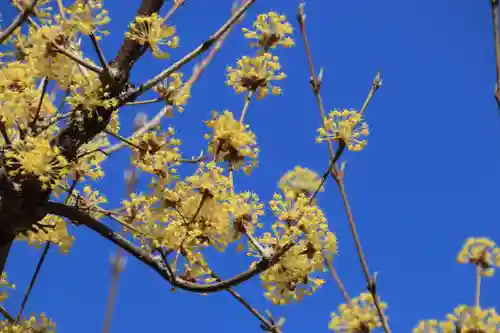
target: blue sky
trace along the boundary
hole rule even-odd
[[[306,7],[309,36],[316,68],[325,67],[323,97],[327,108],[360,108],[369,90],[373,76],[380,68],[384,82],[367,110],[366,118],[372,129],[368,147],[363,152],[343,154],[348,163],[346,187],[370,270],[379,272],[379,294],[389,305],[388,314],[392,332],[409,332],[420,319],[442,318],[458,304],[472,304],[474,297],[474,268],[457,264],[456,255],[468,236],[486,236],[500,242],[498,187],[500,183],[500,118],[493,96],[495,75],[491,17],[489,1],[443,0],[398,1],[394,0],[324,1],[309,1]],[[246,120],[257,135],[261,150],[260,165],[251,178],[237,177],[237,188],[254,190],[264,200],[269,200],[280,177],[297,164],[322,173],[328,162],[327,145],[314,143],[315,132],[320,123],[314,97],[309,87],[305,53],[296,29],[296,47],[276,51],[288,76],[282,83],[284,94],[251,104]],[[121,279],[112,331],[124,333],[153,330],[183,333],[200,332],[257,332],[259,328],[257,320],[226,293],[204,296],[178,291],[171,294],[169,285],[148,268],[130,257]],[[104,239],[84,228],[71,228],[77,240],[69,255],[63,256],[51,249],[27,308],[27,313],[44,311],[57,322],[59,332],[92,332],[101,331],[110,278],[109,256],[115,251]],[[226,67],[251,50],[240,32],[241,25],[229,37],[222,51],[202,76],[184,113],[171,121],[182,140],[184,154],[196,156],[203,147],[204,121],[210,117],[210,111],[228,109],[238,114],[244,100],[224,84]],[[236,289],[259,310],[270,309],[274,315],[286,317],[285,332],[326,332],[330,314],[343,299],[334,283],[328,278],[329,283],[313,296],[296,305],[274,307],[264,298],[257,279]],[[178,59],[213,32],[227,19],[232,0],[203,1],[187,0],[187,4],[176,13],[171,22],[179,31],[181,47],[172,53],[172,59]],[[329,181],[319,200],[339,241],[340,253],[335,262],[339,273],[352,297],[363,291],[365,284],[340,198],[333,182]],[[5,304],[12,313],[17,310],[41,251],[16,243],[7,267],[10,278],[18,287]],[[103,44],[106,57],[112,58],[120,46],[124,29],[135,13],[140,0],[118,1],[108,0],[105,4],[111,14],[110,35]],[[109,175],[99,186],[108,196],[111,205],[118,203],[124,191],[122,169],[127,159],[125,154],[118,154],[105,164]],[[248,28],[257,14],[272,9],[288,16],[294,25],[298,1],[282,0],[257,0],[242,24]],[[171,62],[146,56],[135,68],[131,79],[140,83],[165,68]],[[498,276],[483,282],[482,306],[498,308],[500,289]],[[245,267],[237,255],[215,257],[220,274],[229,275]],[[130,133],[130,123],[137,111],[156,114],[160,105],[121,110],[125,134]],[[15,12],[8,8],[3,15],[4,23],[10,21]],[[183,71],[189,76],[191,64]],[[162,12],[169,8],[170,0]]]

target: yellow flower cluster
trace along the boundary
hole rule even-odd
[[[483,309],[475,306],[468,307],[465,305],[461,305],[454,309],[454,314],[447,314],[447,319],[442,321],[434,320],[426,320],[419,322],[418,326],[413,329],[412,333],[453,333],[457,332],[464,333],[498,333],[500,330],[500,315],[497,314],[494,308]]]
[[[481,269],[481,276],[493,276],[495,267],[500,267],[500,249],[495,242],[487,238],[469,238],[464,245],[457,257],[457,261],[462,264],[472,263]]]
[[[71,26],[65,28],[74,29],[82,34],[87,35],[94,34],[98,40],[100,36],[96,34],[99,33],[105,36],[109,34],[109,32],[105,30],[100,30],[99,27],[110,22],[107,10],[103,9],[102,0],[76,0],[66,11],[71,17],[65,22]]]
[[[321,183],[321,179],[316,173],[309,169],[298,166],[296,166],[293,170],[288,172],[281,178],[279,182],[279,186],[285,195],[286,198],[295,199],[301,194],[302,194],[308,197],[314,194],[315,191],[317,190]],[[323,186],[319,191],[324,191]]]
[[[335,332],[358,333],[365,332],[367,333],[378,327],[382,327],[374,301],[373,296],[367,292],[363,292],[357,298],[352,299],[350,304],[339,304],[337,313],[332,313],[329,328]],[[387,304],[380,302],[383,311],[387,308]]]
[[[62,25],[52,25],[48,26],[43,26],[39,29],[30,28],[27,38],[19,34],[14,42],[16,46],[24,56],[25,59],[32,69],[36,69],[38,77],[46,77],[50,80],[54,80],[61,89],[67,89],[70,85],[74,75],[79,75],[76,63],[68,57],[59,53],[52,44],[54,43],[67,48],[74,54],[83,57],[82,53],[78,46],[72,42],[73,36],[70,30],[65,30]]]
[[[277,45],[281,45],[288,48],[294,45],[294,41],[286,35],[292,34],[293,28],[291,24],[287,22],[285,16],[272,11],[268,13],[258,15],[256,20],[253,24],[254,30],[243,28],[245,38],[250,39],[256,39],[257,43],[252,42],[250,45],[253,47],[259,47],[265,50],[272,48],[276,48]]]
[[[220,116],[214,111],[213,118],[215,119],[206,122],[206,125],[213,130],[213,134],[206,134],[205,138],[210,141],[208,149],[210,153],[214,155],[217,161],[227,161],[234,170],[238,170],[245,163],[245,159],[249,159],[251,162],[243,167],[244,172],[248,174],[257,164],[257,159],[259,151],[256,144],[256,135],[249,129],[249,125],[245,125],[235,120],[232,112],[226,110]]]
[[[7,277],[7,273],[3,271],[0,277],[0,287],[3,287],[9,289],[15,289],[16,287],[15,285],[8,282]],[[0,294],[0,302],[1,302],[5,301],[8,297],[8,291],[1,291]]]
[[[265,296],[275,304],[286,304],[296,300],[300,301],[305,295],[310,295],[323,284],[324,280],[310,276],[315,272],[325,271],[324,262],[324,256],[330,258],[337,253],[337,240],[334,234],[328,230],[328,225],[323,212],[316,206],[309,203],[310,199],[301,193],[295,200],[285,198],[281,195],[275,194],[269,205],[277,220],[272,226],[273,233],[267,232],[257,240],[273,252],[290,243],[296,244],[285,253],[284,257],[275,265],[260,275],[266,292]],[[254,248],[250,255],[257,256],[261,255]]]
[[[126,39],[134,40],[143,45],[150,47],[154,56],[158,58],[168,58],[169,54],[160,50],[159,45],[165,45],[171,48],[177,48],[179,43],[179,38],[175,34],[175,27],[165,26],[165,18],[159,17],[157,13],[154,13],[150,16],[140,16],[136,17],[135,21],[130,24],[130,31],[125,33]]]
[[[362,116],[357,110],[347,110],[345,109],[341,111],[337,110],[331,111],[328,117],[325,117],[324,122],[324,126],[318,129],[319,136],[317,138],[317,142],[321,142],[327,140],[340,140],[344,141],[348,149],[352,151],[360,151],[366,146],[367,141],[361,137],[369,135],[368,125],[362,121]]]
[[[17,61],[13,61],[0,68],[0,119],[9,131],[9,135],[14,135],[15,131],[16,125],[22,127],[22,130],[26,128],[31,117],[31,112],[38,102],[39,96],[35,86],[35,82],[38,72],[28,63],[22,63]]]
[[[33,315],[30,318],[21,320],[19,323],[15,322],[11,322],[8,320],[0,321],[0,333],[29,333],[33,332],[54,333],[56,332],[56,324],[52,321],[43,313],[37,317]]]
[[[110,145],[107,136],[104,134],[99,134],[92,140],[84,145],[79,149],[79,153],[77,159],[72,166],[72,170],[78,175],[80,181],[84,181],[87,179],[93,180],[102,179],[104,176],[104,171],[102,170],[101,163],[105,161],[107,157],[102,151],[106,147]]]
[[[116,98],[108,98],[110,93],[106,91],[106,87],[103,86],[97,74],[93,72],[90,72],[85,75],[75,75],[70,86],[71,95],[66,98],[67,103],[75,109],[74,113],[76,117],[82,120],[86,117],[90,117],[94,111],[100,107],[109,108],[116,107],[118,102]]]
[[[17,236],[16,240],[25,240],[30,245],[39,247],[46,242],[49,241],[53,244],[59,247],[59,252],[67,254],[72,245],[75,237],[69,235],[68,232],[66,222],[60,217],[52,215],[48,215],[38,223],[43,227],[39,227],[37,232],[28,231],[26,235],[21,234]]]
[[[283,92],[280,87],[271,85],[271,81],[283,80],[286,76],[284,72],[279,72],[281,68],[278,57],[270,53],[269,49],[274,48],[278,45],[282,45],[286,47],[290,47],[294,45],[293,39],[286,36],[292,33],[292,25],[286,21],[286,17],[275,12],[268,13],[259,15],[253,25],[256,30],[250,30],[243,27],[244,37],[248,39],[258,39],[257,43],[251,43],[251,46],[260,48],[256,56],[252,57],[244,56],[237,62],[238,68],[228,67],[227,74],[227,84],[232,87],[238,93],[245,91],[252,95],[256,94],[257,99],[262,99],[271,92],[274,95],[279,95]]]
[[[63,177],[69,172],[68,163],[65,158],[61,155],[60,150],[56,147],[52,146],[48,139],[41,136],[35,137],[28,137],[24,140],[17,140],[12,143],[12,149],[6,151],[5,154],[7,170],[10,176],[15,177],[19,176],[34,175],[42,182],[45,189],[51,187],[60,182]]]
[[[190,93],[191,87],[187,84],[183,84],[182,79],[183,73],[173,73],[163,82],[153,88],[164,100],[168,105],[175,106],[179,112],[183,112],[184,106],[187,102],[190,97]],[[170,118],[173,114],[167,114]]]
[[[173,264],[181,273],[182,277],[196,280],[205,277],[209,277],[210,270],[206,264],[201,251],[209,246],[219,251],[224,251],[228,245],[238,240],[243,232],[251,232],[260,226],[259,216],[263,215],[262,205],[256,195],[250,192],[232,193],[230,179],[224,175],[224,169],[217,166],[214,161],[209,163],[201,163],[197,171],[183,181],[177,181],[173,187],[166,187],[162,181],[156,181],[152,183],[154,195],[133,194],[130,199],[122,202],[126,212],[126,220],[133,221],[133,230],[128,230],[147,249],[151,251],[161,248],[168,252],[176,253]]]
[[[133,140],[133,143],[139,148],[134,151],[132,162],[140,169],[145,172],[156,175],[166,180],[167,179],[171,180],[173,175],[178,171],[174,168],[179,164],[180,154],[179,150],[180,140],[175,138],[174,139],[175,131],[172,127],[169,127],[166,132],[150,131]]]
[[[270,90],[273,95],[280,95],[282,92],[281,88],[276,86],[271,85],[271,81],[281,80],[286,77],[285,73],[279,71],[281,68],[278,57],[269,53],[265,53],[254,57],[243,56],[240,60],[237,61],[238,68],[228,67],[228,75],[227,84],[233,87],[236,92],[240,93],[244,91],[249,91],[253,93],[256,93],[257,99],[261,99],[268,95]]]

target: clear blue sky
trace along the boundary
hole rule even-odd
[[[388,313],[393,333],[409,332],[420,319],[442,318],[458,304],[472,304],[474,297],[474,268],[456,264],[456,254],[468,236],[487,236],[500,242],[498,191],[500,180],[500,118],[493,96],[495,75],[491,17],[489,1],[449,0],[398,1],[394,0],[326,1],[309,1],[306,7],[309,35],[316,67],[325,67],[323,95],[327,108],[360,108],[369,90],[372,77],[381,68],[384,85],[376,94],[367,111],[367,120],[373,129],[367,149],[360,153],[345,153],[348,164],[346,186],[370,269],[379,272],[379,294],[389,305]],[[315,131],[320,122],[313,95],[309,87],[305,54],[299,35],[295,32],[296,48],[277,50],[288,78],[282,83],[284,95],[252,104],[246,119],[257,134],[261,149],[260,166],[251,178],[237,177],[237,188],[254,190],[265,200],[269,200],[281,175],[298,164],[323,173],[328,157],[326,146],[314,143]],[[112,332],[130,333],[151,331],[184,333],[201,332],[256,332],[260,330],[256,319],[226,293],[204,296],[182,292],[171,293],[169,285],[148,268],[130,257],[121,280]],[[114,249],[90,230],[72,228],[77,240],[69,255],[63,256],[51,250],[27,309],[27,313],[44,311],[57,322],[59,332],[96,332],[101,331],[110,278],[109,258]],[[243,100],[225,85],[225,67],[250,50],[238,27],[228,39],[224,49],[203,75],[193,92],[193,98],[182,116],[177,116],[171,123],[178,131],[186,154],[195,155],[203,148],[204,120],[209,118],[211,110],[229,109],[239,113]],[[298,305],[273,307],[263,298],[258,279],[236,289],[257,308],[286,316],[285,332],[326,332],[331,313],[343,299],[331,279],[324,288]],[[202,1],[188,0],[186,5],[171,19],[179,30],[181,48],[173,53],[172,59],[177,59],[217,29],[227,16],[233,0]],[[364,289],[365,284],[336,187],[330,181],[318,199],[340,241],[340,254],[335,262],[350,294],[355,296]],[[10,311],[16,311],[41,251],[18,243],[8,263],[7,272],[19,288],[5,304]],[[133,17],[140,0],[108,1],[104,3],[111,13],[110,35],[104,44],[105,55],[112,59],[122,41],[124,28]],[[99,185],[108,194],[111,204],[116,204],[124,192],[122,171],[126,156],[121,154],[107,162],[108,178]],[[297,29],[295,18],[298,0],[257,1],[242,25],[248,27],[257,14],[271,9],[286,14]],[[155,60],[148,56],[136,66],[132,79],[139,83],[163,69],[170,61]],[[483,281],[482,306],[499,306],[500,280],[496,277]],[[244,269],[244,265],[232,254],[229,259],[220,255],[217,265],[224,276]],[[134,109],[124,109],[122,119],[133,119]],[[136,109],[155,114],[160,105]],[[3,20],[9,22],[15,11],[7,8]],[[184,71],[188,76],[192,70],[189,65]],[[130,133],[130,124],[122,130]],[[170,7],[169,0],[162,13]]]

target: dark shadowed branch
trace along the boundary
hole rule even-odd
[[[45,204],[44,209],[46,213],[61,216],[81,225],[83,225],[96,232],[156,271],[161,276],[175,287],[185,290],[194,292],[211,293],[226,289],[240,284],[263,272],[277,263],[280,259],[294,244],[290,243],[277,250],[269,260],[264,259],[260,261],[247,270],[231,278],[210,284],[203,284],[190,282],[169,273],[168,269],[164,264],[162,258],[153,255],[147,251],[136,245],[106,225],[74,207],[59,203],[50,201]]]

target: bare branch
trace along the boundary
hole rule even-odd
[[[28,288],[25,294],[20,308],[17,315],[15,322],[19,323],[20,320],[32,290],[37,279],[39,275],[40,271],[50,247],[51,242],[47,241],[45,244],[44,248],[37,265],[34,273],[31,280]]]
[[[15,318],[1,305],[0,306],[0,312],[5,318],[5,319],[11,323],[13,323],[15,322]]]
[[[499,4],[498,0],[491,0],[491,6],[493,23],[494,35],[493,33],[494,41],[495,54],[496,66],[496,80],[495,97],[498,105],[500,108],[500,44],[499,25],[499,21],[498,8]]]
[[[356,247],[361,264],[367,283],[367,289],[371,294],[383,327],[386,333],[390,333],[391,331],[387,322],[387,318],[384,314],[378,297],[376,291],[376,282],[369,272],[366,260],[364,256],[356,229],[353,217],[345,191],[343,180],[343,172],[339,172],[336,163],[338,156],[338,152],[342,153],[343,149],[339,146],[336,153],[334,153],[331,141],[328,141],[330,155],[332,162],[329,167],[328,172],[335,180],[340,191]],[[306,32],[305,25],[306,16],[305,13],[305,3],[301,1],[299,8],[297,17],[305,47],[307,57],[311,74],[310,84],[315,95],[322,121],[322,126],[325,127],[325,111],[322,98],[320,93],[323,71],[316,75]],[[372,87],[368,96],[361,110],[361,114],[365,111],[367,106],[371,99],[374,92],[381,86],[381,81],[378,72],[372,83]],[[345,142],[341,141],[339,143],[345,145]],[[324,176],[322,184],[325,180]]]
[[[278,333],[282,333],[280,329],[274,325],[260,313],[253,307],[239,294],[232,288],[228,288],[227,291],[228,292],[241,304],[259,320],[268,332]],[[213,273],[212,272],[212,276],[217,280],[215,281],[220,281],[222,280],[218,277]]]
[[[0,32],[0,44],[3,44],[5,40],[7,40],[10,35],[26,21],[36,5],[36,4],[38,0],[32,0],[30,4],[23,10],[5,30]]]

